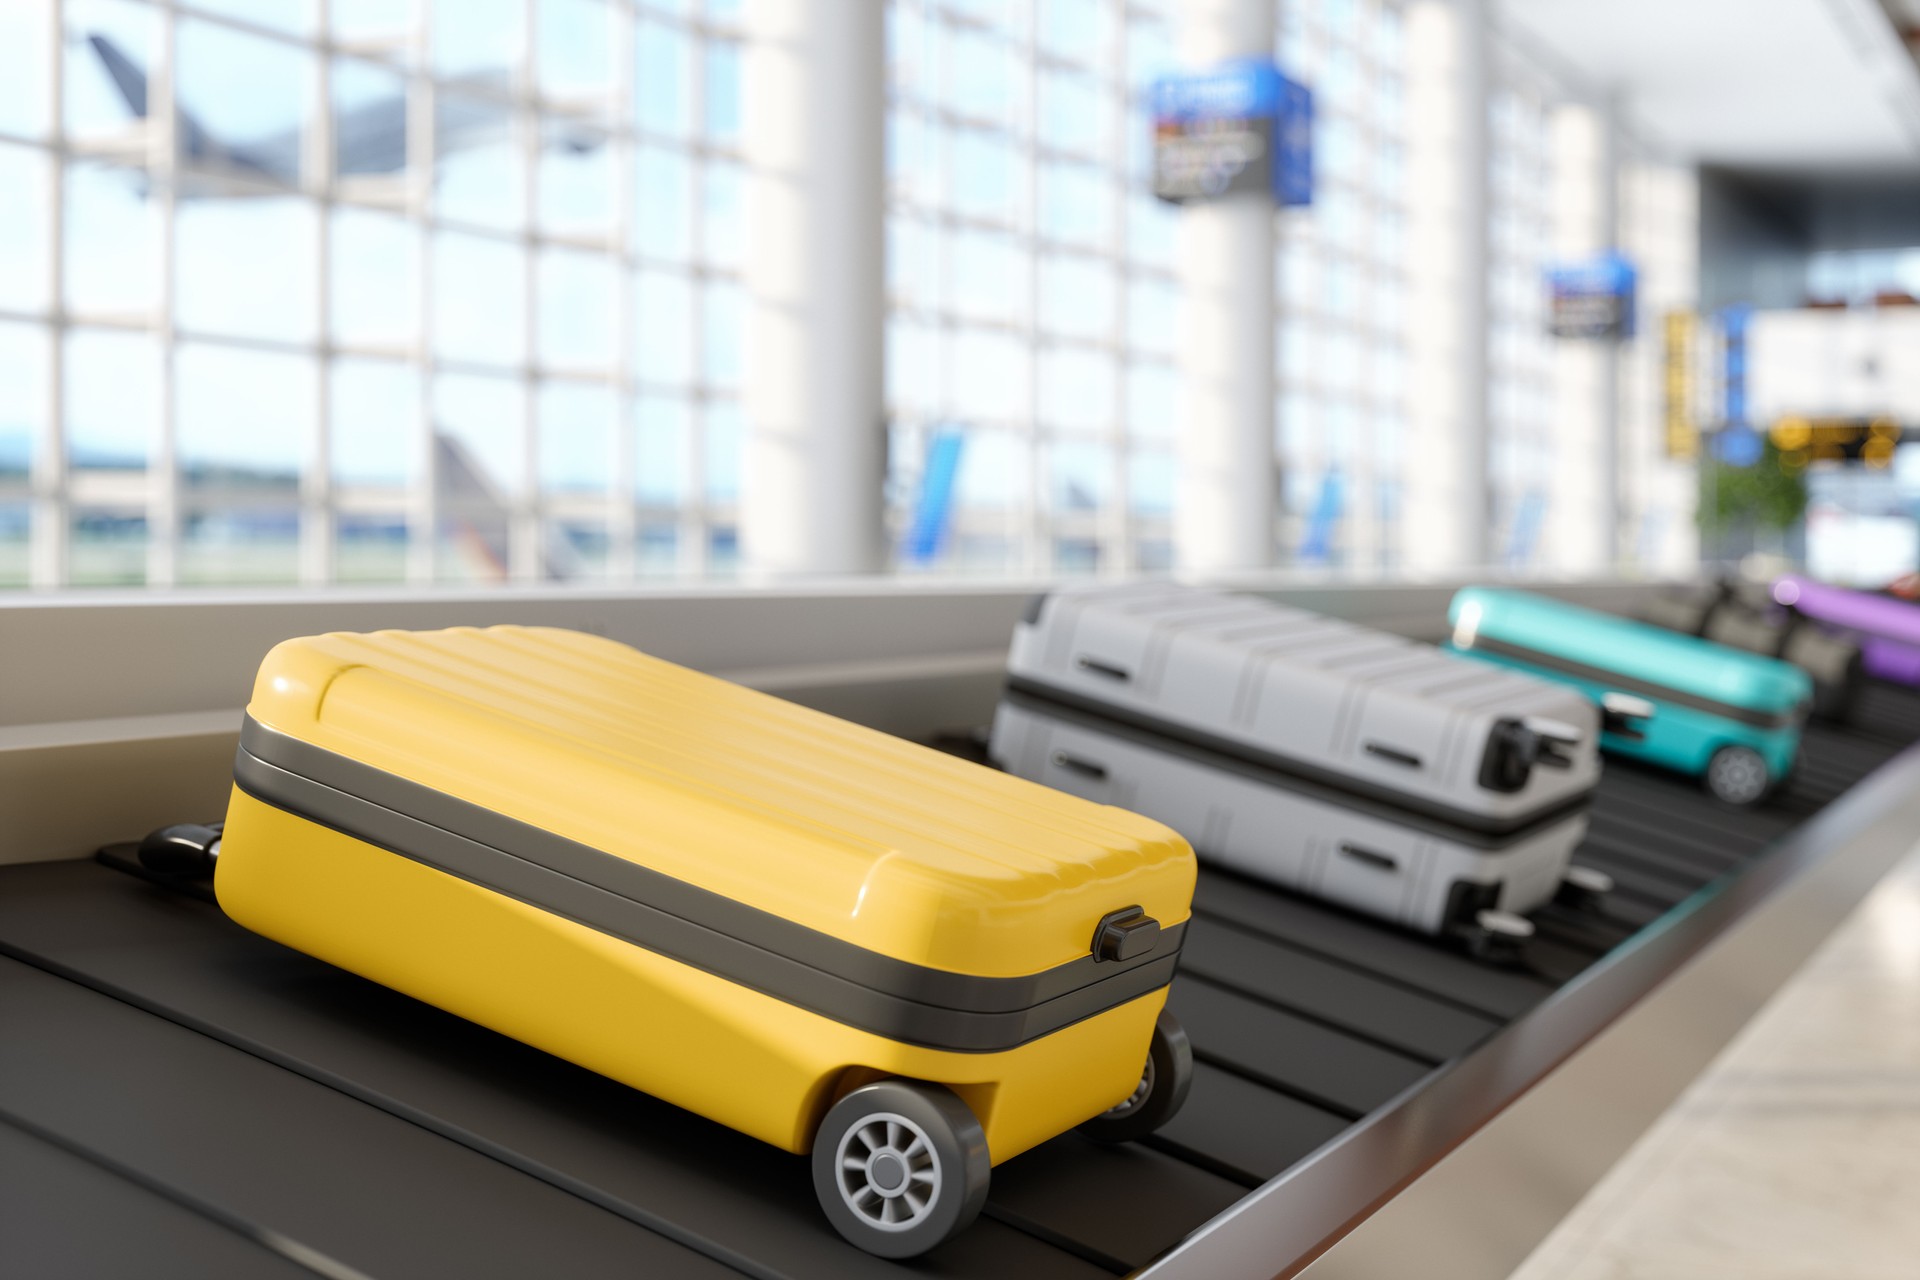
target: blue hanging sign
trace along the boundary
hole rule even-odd
[[[1266,195],[1285,207],[1310,205],[1312,193],[1312,94],[1307,87],[1286,77],[1270,60],[1250,59],[1226,63],[1209,71],[1162,77],[1154,83],[1150,97],[1154,119],[1153,192],[1159,198],[1176,204],[1244,194]]]
[[[1634,336],[1637,273],[1631,261],[1616,252],[1608,252],[1580,262],[1560,265],[1549,269],[1548,282],[1551,293],[1549,329],[1552,336],[1574,338],[1624,338]]]

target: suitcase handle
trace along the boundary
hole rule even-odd
[[[1511,794],[1524,790],[1536,767],[1565,770],[1574,767],[1576,751],[1584,736],[1577,727],[1547,717],[1529,716],[1522,719],[1504,718],[1495,721],[1489,734],[1477,780],[1480,786],[1496,792]]]
[[[1362,863],[1390,871],[1398,871],[1399,861],[1393,856],[1355,844],[1343,842],[1338,847],[1340,853]]]
[[[1363,749],[1366,753],[1402,766],[1417,769],[1422,767],[1423,761],[1419,755],[1375,741],[1368,741],[1363,744]]]
[[[1125,668],[1098,660],[1081,654],[1076,660],[1076,665],[1086,672],[1122,682],[1128,682],[1131,678],[1130,671]]]
[[[1645,738],[1645,723],[1657,713],[1657,705],[1650,700],[1634,695],[1611,691],[1601,695],[1602,731],[1632,741],[1639,741]]]
[[[1058,767],[1097,781],[1105,781],[1108,777],[1108,770],[1102,765],[1058,750],[1052,757],[1052,762]]]

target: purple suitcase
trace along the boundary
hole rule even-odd
[[[1864,669],[1871,676],[1911,685],[1920,685],[1920,606],[1890,597],[1831,586],[1797,575],[1786,575],[1775,582],[1772,595],[1779,604],[1826,625],[1853,635],[1859,645]]]

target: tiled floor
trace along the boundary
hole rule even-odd
[[[1911,1280],[1920,1276],[1920,853],[1918,848],[1752,1022],[1711,1067],[1517,1271],[1511,1280]]]

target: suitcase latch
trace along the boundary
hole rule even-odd
[[[1140,906],[1134,905],[1109,913],[1100,920],[1095,932],[1091,950],[1096,961],[1127,961],[1149,953],[1156,947],[1161,930],[1158,921],[1146,915]]]

